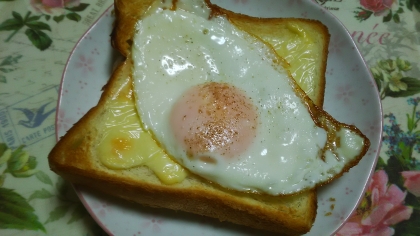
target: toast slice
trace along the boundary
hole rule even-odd
[[[180,183],[169,185],[163,184],[155,174],[148,167],[140,166],[127,169],[111,169],[104,166],[99,157],[96,148],[103,135],[105,118],[109,112],[109,108],[113,101],[123,98],[130,98],[126,101],[134,103],[131,93],[132,69],[132,62],[130,55],[134,25],[155,0],[115,0],[116,23],[112,36],[112,44],[126,59],[115,71],[105,87],[98,105],[93,108],[61,138],[48,157],[51,169],[70,182],[87,186],[127,200],[154,207],[160,207],[184,211],[217,218],[222,221],[227,221],[260,229],[291,235],[303,234],[309,231],[315,219],[317,204],[315,189],[288,196],[272,196],[261,194],[242,193],[225,189],[210,183],[193,174],[189,173],[186,179]],[[311,77],[296,76],[296,80],[307,93],[317,106],[322,107],[323,103],[325,83],[325,72],[329,35],[326,27],[317,21],[298,19],[260,19],[233,13],[222,9],[218,9],[224,14],[228,14],[232,23],[267,42],[275,48],[279,55],[288,60],[291,68],[300,68],[307,65],[299,61],[299,57],[288,58],[292,53],[284,49],[288,43],[293,43],[297,40],[302,40],[296,28],[303,29],[312,36],[311,46],[316,57],[311,67],[313,72]]]

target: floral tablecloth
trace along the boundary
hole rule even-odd
[[[78,199],[71,186],[49,170],[47,155],[56,142],[55,131],[56,108],[62,72],[72,49],[83,34],[111,4],[111,0],[78,1],[80,0],[0,0],[0,225],[0,235],[100,235],[104,232],[93,220]],[[420,0],[314,0],[339,18],[347,28],[358,45],[377,83],[383,105],[384,122],[382,148],[376,169],[362,201],[354,214],[337,234],[342,235],[420,235],[420,130],[417,125],[420,119],[420,67]],[[247,4],[247,0],[227,0],[239,4]],[[344,89],[342,93],[352,93]],[[284,0],[288,2],[303,0]]]

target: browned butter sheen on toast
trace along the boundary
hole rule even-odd
[[[98,105],[93,108],[62,137],[49,155],[50,168],[71,183],[85,185],[97,190],[134,202],[149,206],[179,210],[212,217],[255,228],[290,235],[298,235],[308,232],[312,226],[316,215],[316,190],[314,189],[289,196],[272,196],[264,194],[243,193],[226,189],[211,183],[194,174],[188,173],[182,183],[164,184],[149,167],[143,165],[129,168],[112,169],[104,165],[100,159],[97,148],[104,134],[106,120],[110,117],[110,109],[115,103],[134,104],[132,90],[132,62],[130,55],[134,26],[154,0],[115,0],[116,20],[112,37],[112,44],[126,59],[114,72],[104,89]],[[217,11],[227,15],[231,22],[239,28],[252,34],[271,45],[281,57],[290,63],[290,70],[301,87],[319,108],[323,105],[325,82],[325,73],[329,36],[327,28],[318,21],[301,19],[279,18],[261,19],[238,14],[213,6]],[[305,78],[299,68],[306,66],[297,55],[300,50],[308,50],[305,46],[310,47],[312,51],[314,72],[310,78]],[[302,48],[288,48],[286,44],[297,42]],[[302,30],[311,36],[310,43],[301,34]]]

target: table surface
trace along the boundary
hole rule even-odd
[[[93,220],[80,202],[71,185],[49,170],[47,155],[56,142],[55,131],[56,108],[62,72],[71,52],[78,40],[95,21],[114,2],[110,0],[81,1],[77,0],[34,0],[28,1],[0,0],[0,86],[0,209],[0,227],[2,235],[99,235],[104,232]],[[420,111],[417,107],[420,100],[420,0],[364,0],[356,1],[334,0],[314,0],[339,18],[348,29],[363,55],[377,83],[382,102],[384,115],[383,142],[377,166],[363,199],[351,218],[337,234],[342,235],[359,235],[371,233],[378,235],[416,235],[420,230],[420,130],[417,125],[420,119]],[[240,4],[247,4],[247,0],[228,0]],[[304,0],[287,0],[291,2]]]

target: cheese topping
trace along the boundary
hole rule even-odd
[[[105,134],[97,148],[99,159],[105,166],[111,169],[127,169],[143,165],[149,167],[164,184],[171,184],[182,182],[185,178],[187,174],[185,169],[171,159],[157,144],[150,134],[144,131],[140,124],[140,120],[136,111],[134,101],[123,96],[120,96],[108,105],[109,109],[106,115],[105,130]]]
[[[314,89],[317,83],[316,79],[318,76],[316,75],[317,67],[316,63],[319,57],[317,46],[310,33],[296,23],[288,23],[286,27],[288,28],[287,37],[282,37],[281,40],[275,37],[263,36],[262,39],[274,47],[277,53],[285,59],[290,65],[289,70],[292,76],[309,97],[316,96]]]

